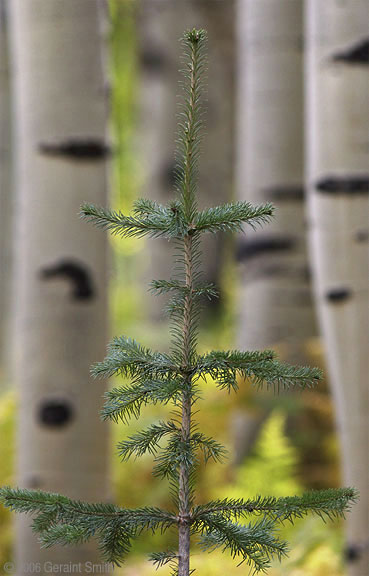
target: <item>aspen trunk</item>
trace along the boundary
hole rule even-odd
[[[11,125],[10,121],[11,115],[10,80],[7,23],[7,6],[5,0],[0,0],[0,390],[6,385],[9,378],[11,336],[10,331],[10,321],[11,279],[12,275],[11,271],[12,221],[11,160]]]
[[[234,83],[234,0],[215,2],[207,0],[156,0],[142,0],[138,17],[140,78],[140,120],[142,137],[139,142],[144,174],[143,195],[164,203],[174,198],[174,174],[175,160],[173,152],[176,135],[176,101],[174,97],[178,92],[180,44],[178,40],[186,29],[204,27],[209,33],[209,80],[205,135],[202,146],[203,152],[199,176],[202,206],[210,206],[230,200],[232,192]],[[222,237],[209,236],[205,240],[203,266],[205,280],[217,282],[222,260]],[[162,278],[170,277],[171,272],[168,242],[159,241],[151,248],[151,265],[147,275]],[[154,319],[157,313],[152,310]]]
[[[242,282],[239,307],[240,317],[239,341],[247,349],[255,349],[284,344],[287,358],[299,362],[305,358],[306,341],[314,334],[314,319],[307,268],[304,216],[303,166],[302,27],[303,6],[300,0],[251,0],[239,2],[238,24],[239,66],[238,105],[239,119],[237,139],[237,191],[240,199],[256,203],[271,201],[277,206],[276,216],[265,231],[250,232],[239,242],[238,253],[242,268]]]
[[[317,310],[319,314],[342,449],[343,471],[343,483],[360,489],[361,499],[347,518],[347,555],[348,568],[350,576],[362,576],[368,573],[369,555],[369,411],[368,361],[369,327],[368,285],[369,268],[368,237],[368,194],[369,190],[368,155],[369,114],[368,103],[369,90],[368,75],[368,1],[362,0],[348,3],[339,3],[332,0],[308,0],[307,5],[307,64],[306,68],[307,96],[307,175],[309,191],[309,213],[311,254],[313,265]]]
[[[90,365],[105,354],[107,311],[106,275],[107,247],[105,237],[82,223],[78,216],[80,204],[84,201],[105,205],[107,198],[105,129],[107,116],[98,16],[98,0],[11,0],[12,49],[14,57],[14,82],[16,125],[17,242],[16,247],[16,376],[19,392],[17,483],[22,487],[56,491],[74,498],[93,501],[106,499],[108,495],[108,431],[98,415],[104,390],[100,381],[91,381],[89,374]],[[101,558],[94,546],[86,545],[66,550],[58,547],[42,550],[29,527],[30,517],[21,517],[17,524],[16,547],[17,575],[29,573],[30,562],[40,566],[39,574],[50,573],[47,562],[56,563],[58,572],[65,562],[82,562],[80,573],[89,573],[87,563],[98,564]]]
[[[275,218],[265,230],[247,231],[247,235],[240,239],[237,249],[237,257],[240,264],[241,284],[238,297],[239,330],[238,339],[240,347],[246,349],[260,349],[276,347],[283,358],[292,363],[307,364],[307,343],[316,333],[308,268],[304,214],[303,153],[303,0],[239,0],[237,8],[238,80],[237,92],[238,100],[236,190],[239,198],[254,203],[273,202],[277,209]],[[239,417],[238,422],[251,437],[262,423],[263,416],[249,414],[245,423]],[[248,448],[249,440],[246,436],[243,450]],[[239,460],[244,455],[240,446]]]

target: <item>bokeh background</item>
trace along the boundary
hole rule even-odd
[[[277,208],[275,220],[266,229],[207,239],[203,246],[203,267],[206,278],[219,286],[220,299],[204,306],[200,350],[274,348],[284,361],[321,366],[325,373],[325,382],[316,389],[277,395],[255,390],[242,381],[238,395],[222,394],[209,382],[204,387],[198,426],[224,443],[230,453],[226,463],[201,468],[198,485],[198,501],[228,496],[293,495],[305,490],[350,484],[361,490],[361,500],[346,522],[325,523],[311,516],[281,530],[291,543],[291,557],[268,571],[271,576],[367,576],[369,559],[368,242],[368,71],[369,3],[365,0],[33,0],[0,0],[0,483],[57,491],[76,498],[95,500],[111,499],[125,507],[169,504],[168,485],[152,477],[152,456],[121,464],[115,452],[116,442],[166,414],[167,407],[147,407],[139,421],[114,426],[98,421],[104,390],[118,382],[91,382],[88,366],[102,358],[110,336],[124,334],[165,352],[169,345],[168,321],[161,312],[166,300],[154,297],[146,290],[149,279],[170,277],[172,248],[166,241],[108,238],[78,218],[79,204],[89,200],[127,213],[140,195],[164,202],[173,196],[177,101],[181,47],[179,39],[186,28],[203,27],[208,30],[208,90],[204,98],[206,125],[199,178],[201,206],[241,199],[256,202],[273,201]],[[94,561],[98,573],[107,573],[93,547],[41,551],[25,519],[17,520],[0,508],[0,573],[27,574],[27,562],[44,575],[46,563]],[[144,555],[170,544],[167,535],[142,537],[126,565],[114,572],[130,576],[154,574]],[[193,564],[202,576],[244,573],[227,555],[195,553]]]

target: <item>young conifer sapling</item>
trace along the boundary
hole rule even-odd
[[[171,480],[172,507],[169,511],[151,507],[124,509],[108,503],[84,503],[53,493],[6,487],[0,489],[0,501],[15,512],[30,513],[33,517],[32,529],[38,534],[42,546],[79,544],[93,538],[98,540],[103,559],[119,565],[130,550],[131,542],[146,530],[178,530],[178,548],[152,554],[151,559],[156,567],[171,564],[173,575],[190,576],[190,543],[208,551],[219,549],[227,551],[240,563],[247,563],[253,572],[266,572],[272,558],[281,558],[287,554],[287,544],[275,534],[279,523],[301,517],[310,512],[325,518],[342,517],[357,497],[355,489],[313,491],[299,496],[280,498],[258,496],[251,500],[225,498],[202,504],[196,503],[195,476],[201,454],[205,460],[222,460],[225,450],[219,443],[198,430],[193,417],[193,407],[201,398],[201,382],[210,377],[220,389],[236,392],[241,378],[258,387],[265,386],[280,389],[313,387],[321,378],[321,371],[315,368],[293,366],[279,362],[272,351],[214,351],[200,356],[197,350],[200,298],[216,296],[215,286],[201,283],[199,240],[204,233],[239,232],[246,223],[253,227],[267,222],[273,216],[273,206],[269,204],[254,206],[246,202],[231,203],[199,211],[197,204],[197,170],[202,128],[202,87],[206,63],[205,58],[206,32],[193,29],[184,34],[184,67],[183,100],[179,115],[176,192],[176,199],[164,206],[145,198],[137,201],[131,216],[86,204],[82,208],[82,216],[100,227],[123,237],[164,237],[175,243],[177,250],[173,277],[166,280],[153,280],[150,288],[157,293],[171,293],[169,311],[172,323],[172,345],[169,353],[155,352],[126,337],[115,337],[109,346],[106,359],[92,367],[94,377],[108,378],[115,375],[127,376],[131,382],[108,392],[102,412],[102,419],[127,422],[133,416],[137,418],[145,404],[173,404],[173,412],[168,421],[156,423],[120,443],[118,447],[122,460],[148,452],[155,455],[154,474]]]

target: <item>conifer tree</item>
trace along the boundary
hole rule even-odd
[[[254,206],[246,202],[231,203],[198,211],[196,177],[202,126],[201,98],[206,62],[204,53],[206,34],[204,30],[191,30],[184,34],[184,97],[179,116],[176,199],[166,206],[145,199],[137,200],[131,216],[86,204],[82,208],[82,216],[100,227],[123,237],[164,237],[174,242],[177,248],[173,277],[168,280],[154,280],[151,285],[153,292],[173,294],[168,309],[172,321],[172,346],[169,353],[153,351],[126,337],[115,337],[109,346],[106,358],[92,367],[94,377],[126,376],[131,382],[108,392],[102,414],[104,420],[128,422],[132,417],[138,418],[145,405],[158,403],[174,405],[169,420],[153,424],[118,445],[122,460],[149,452],[155,456],[154,475],[171,480],[172,506],[169,510],[152,507],[125,509],[106,503],[86,503],[72,500],[59,494],[5,487],[0,490],[0,501],[12,510],[33,515],[33,528],[38,534],[42,546],[78,544],[96,537],[104,560],[119,565],[130,550],[131,542],[144,531],[178,530],[178,548],[152,554],[151,559],[157,568],[170,563],[173,575],[186,576],[190,575],[190,541],[208,551],[219,549],[227,551],[240,563],[246,563],[255,572],[266,572],[272,558],[281,558],[288,553],[287,544],[276,535],[278,524],[299,518],[310,512],[324,518],[342,517],[357,497],[355,489],[324,490],[283,498],[257,496],[253,499],[222,499],[201,504],[196,501],[195,486],[196,472],[200,459],[221,461],[226,451],[218,442],[199,431],[194,420],[193,408],[201,399],[201,382],[210,377],[219,389],[235,393],[241,380],[258,387],[266,386],[277,389],[313,387],[321,378],[321,372],[315,368],[294,366],[278,362],[273,351],[215,351],[202,355],[197,352],[200,302],[203,297],[216,297],[216,287],[201,282],[199,241],[203,233],[239,232],[245,223],[254,227],[268,221],[273,216],[273,206],[269,204]]]

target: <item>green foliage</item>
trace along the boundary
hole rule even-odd
[[[238,389],[237,376],[241,376],[260,388],[264,385],[278,390],[298,386],[302,388],[314,386],[322,377],[320,369],[314,368],[288,365],[278,362],[273,351],[267,350],[262,352],[247,352],[233,351],[223,352],[214,351],[200,358],[197,369],[197,374],[202,377],[209,375],[215,380],[220,388],[225,388],[229,391]]]
[[[301,494],[301,487],[295,477],[298,461],[296,450],[284,433],[286,417],[280,411],[273,411],[264,425],[253,452],[236,471],[234,483],[225,487],[220,495],[227,495],[237,499],[241,496],[251,498],[256,494],[283,497],[292,493]]]
[[[202,86],[206,63],[205,55],[206,33],[202,30],[191,30],[184,34],[184,97],[179,115],[176,181],[177,199],[165,206],[144,199],[136,201],[131,216],[86,204],[82,206],[82,216],[101,228],[123,237],[164,237],[173,240],[177,249],[173,279],[153,281],[150,288],[156,292],[170,291],[174,294],[168,306],[171,323],[172,346],[169,354],[151,350],[126,337],[114,338],[108,349],[107,357],[92,368],[94,377],[125,376],[131,382],[107,393],[102,418],[127,421],[133,416],[138,418],[144,405],[161,403],[174,405],[171,419],[153,424],[118,444],[118,451],[123,460],[148,453],[154,456],[154,474],[169,481],[171,496],[170,510],[148,507],[132,509],[106,504],[88,504],[47,492],[0,488],[0,500],[13,511],[32,514],[33,526],[43,546],[79,544],[93,537],[97,539],[104,559],[119,565],[130,550],[132,542],[144,531],[164,531],[174,528],[179,532],[179,550],[150,556],[156,566],[172,565],[173,575],[190,576],[189,558],[190,536],[205,550],[225,549],[241,563],[246,563],[256,572],[265,571],[274,557],[280,559],[287,554],[287,544],[276,536],[277,525],[286,520],[292,521],[308,512],[329,518],[343,515],[357,497],[354,490],[316,492],[292,498],[225,499],[200,506],[195,503],[195,481],[200,459],[220,461],[226,452],[223,446],[198,430],[194,417],[194,405],[201,400],[201,386],[207,378],[214,380],[220,389],[237,391],[237,377],[243,377],[258,387],[288,388],[293,386],[306,387],[314,385],[321,377],[320,371],[313,368],[292,366],[280,363],[271,351],[258,352],[222,351],[199,355],[197,348],[201,296],[214,297],[214,287],[202,285],[199,255],[200,238],[203,233],[220,231],[237,232],[246,224],[254,227],[269,220],[273,213],[271,204],[255,206],[242,202],[210,208],[200,212],[197,208],[197,173],[202,127]],[[254,517],[247,525],[238,521],[247,515]]]
[[[313,491],[305,493],[301,496],[285,497],[266,497],[258,496],[257,498],[245,500],[241,498],[237,499],[232,499],[226,498],[222,500],[217,500],[195,507],[193,513],[194,524],[200,523],[201,524],[203,517],[208,518],[212,515],[217,516],[220,514],[223,518],[236,520],[255,514],[260,514],[271,519],[282,523],[287,520],[291,522],[297,518],[301,518],[307,514],[312,513],[323,519],[330,519],[343,517],[346,507],[347,500],[356,500],[357,495],[353,489],[341,488],[343,489],[330,489],[318,491]]]
[[[132,510],[119,508],[111,504],[90,504],[70,499],[61,495],[46,492],[15,489],[3,487],[0,493],[1,498],[8,508],[15,511],[35,515],[31,528],[40,535],[40,542],[43,547],[48,547],[58,544],[64,545],[77,544],[88,540],[93,536],[97,538],[103,558],[108,562],[114,562],[118,564],[123,559],[130,549],[132,539],[136,537],[144,530],[154,530],[158,528],[164,531],[177,522],[174,515],[159,509],[149,507]]]
[[[250,523],[246,525],[239,524],[226,519],[222,514],[214,515],[209,514],[204,517],[202,525],[202,530],[203,534],[200,541],[201,548],[206,551],[213,551],[219,547],[224,551],[228,550],[232,557],[240,560],[239,565],[245,562],[249,565],[253,567],[256,572],[265,571],[270,565],[270,558],[275,557],[280,559],[287,554],[288,549],[286,543],[278,539],[275,535],[275,524],[264,518],[254,523]]]
[[[200,231],[213,233],[222,232],[231,232],[233,233],[242,231],[243,224],[247,222],[254,228],[257,226],[268,222],[274,211],[273,205],[269,203],[259,206],[254,206],[247,202],[240,202],[231,203],[208,209],[198,213],[195,223],[196,229]]]

